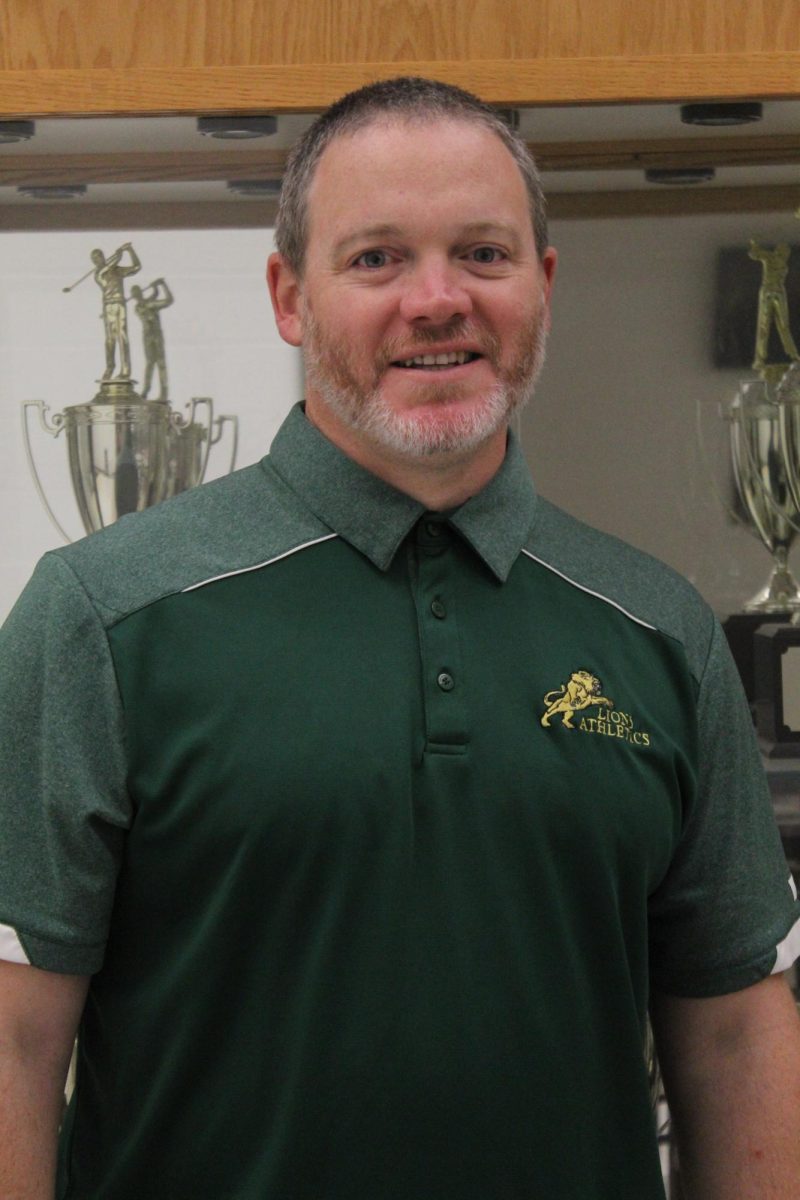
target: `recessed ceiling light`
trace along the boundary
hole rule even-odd
[[[647,182],[671,185],[688,185],[709,182],[715,178],[715,167],[679,167],[677,168],[649,168],[644,171]]]
[[[69,200],[85,195],[87,191],[87,184],[75,184],[73,185],[34,185],[17,187],[17,191],[28,198],[43,200]]]
[[[688,124],[719,127],[741,125],[761,121],[763,114],[763,106],[761,102],[715,102],[711,103],[694,103],[682,105],[680,110],[681,122]]]
[[[233,180],[227,181],[227,188],[239,195],[266,198],[277,198],[281,189],[281,180],[270,179],[272,180]]]
[[[10,144],[30,140],[35,134],[35,122],[31,120],[9,120],[0,122],[0,144]]]
[[[277,128],[277,119],[273,116],[223,116],[221,117],[198,117],[197,122],[197,131],[203,135],[220,139],[243,140],[273,135]]]

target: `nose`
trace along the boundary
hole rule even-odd
[[[410,324],[441,325],[468,316],[472,310],[472,300],[459,271],[457,264],[437,258],[416,263],[406,277],[404,289],[400,304],[401,317]]]

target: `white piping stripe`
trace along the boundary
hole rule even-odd
[[[30,965],[30,961],[22,946],[16,931],[11,926],[0,924],[0,960],[26,965]]]
[[[241,574],[261,569],[305,549],[338,536],[335,532],[321,537],[295,547],[273,558],[257,564],[243,568],[230,571],[188,586],[181,590],[183,594],[215,582]]]
[[[778,944],[776,961],[771,974],[781,973],[789,969],[800,956],[800,919],[798,919],[785,939]]]
[[[612,599],[579,583],[550,564],[523,548],[521,552],[573,586],[582,591],[597,598],[615,608],[630,619],[646,628],[658,632],[657,628],[633,614]]]
[[[798,898],[798,891],[793,877],[790,873],[789,878],[789,885],[792,892],[793,897],[796,901]]]

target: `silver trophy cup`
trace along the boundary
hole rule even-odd
[[[774,559],[768,583],[744,606],[748,612],[781,613],[800,610],[800,590],[788,566],[788,555],[800,523],[800,490],[796,491],[791,485],[782,425],[782,406],[777,403],[774,390],[763,378],[742,383],[736,397],[729,408],[731,457],[738,492],[752,528]]]
[[[129,380],[102,381],[99,392],[90,403],[70,406],[51,416],[43,400],[23,402],[23,429],[25,446],[36,489],[52,522],[66,541],[71,540],[48,500],[34,460],[28,417],[29,410],[37,409],[41,428],[55,438],[64,433],[74,494],[84,529],[89,533],[102,529],[126,514],[140,511],[202,482],[208,464],[211,447],[219,441],[225,421],[233,424],[233,447],[229,470],[234,467],[238,437],[238,423],[235,417],[214,418],[211,398],[193,399],[188,420],[163,401],[142,401]],[[207,409],[206,425],[196,419],[200,405]]]

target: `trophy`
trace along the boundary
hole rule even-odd
[[[766,585],[744,605],[744,612],[771,614],[800,611],[800,590],[788,566],[788,555],[800,521],[800,490],[792,487],[782,431],[783,414],[773,389],[765,378],[742,383],[729,409],[731,459],[738,493],[752,528],[773,558],[772,570]]]
[[[770,330],[775,326],[786,354],[794,361],[800,359],[790,328],[786,287],[790,249],[785,242],[769,249],[750,239],[748,256],[762,265],[762,282],[759,292],[753,367],[759,378],[742,382],[729,410],[731,456],[737,491],[752,528],[773,558],[773,569],[766,586],[743,606],[746,613],[784,614],[800,610],[800,591],[787,565],[789,550],[800,527],[800,486],[796,486],[797,471],[786,440],[788,407],[781,402],[785,394],[778,385],[787,369],[786,364],[768,362]]]
[[[800,675],[794,660],[786,657],[788,650],[800,656],[800,590],[788,566],[788,555],[800,525],[800,356],[790,328],[786,282],[791,249],[785,242],[770,248],[751,240],[748,255],[762,266],[762,282],[759,292],[753,367],[759,378],[743,381],[727,413],[730,423],[730,449],[736,486],[751,528],[773,557],[772,571],[764,588],[745,604],[743,613],[731,615],[723,624],[751,706],[764,752],[769,756],[795,756],[800,754]],[[769,361],[769,338],[774,326],[789,363]]]
[[[91,276],[101,290],[105,345],[105,368],[96,393],[90,402],[72,405],[51,416],[44,400],[23,401],[22,417],[25,448],[35,487],[53,524],[66,541],[71,541],[50,505],[36,467],[31,444],[28,416],[30,409],[37,409],[41,428],[55,438],[64,430],[72,485],[81,519],[87,534],[103,528],[127,513],[137,512],[203,482],[212,447],[220,441],[225,423],[231,423],[233,434],[229,471],[234,467],[238,443],[238,418],[226,415],[214,418],[212,398],[193,398],[186,416],[174,410],[169,403],[167,368],[161,312],[175,301],[163,277],[143,288],[135,286],[130,290],[142,328],[145,372],[141,394],[132,375],[124,279],[139,272],[142,265],[131,244],[126,242],[107,258],[99,248],[91,251],[92,268],[62,291],[69,293]],[[159,389],[157,398],[147,398],[157,372]],[[198,418],[201,410],[205,412],[205,422]]]

